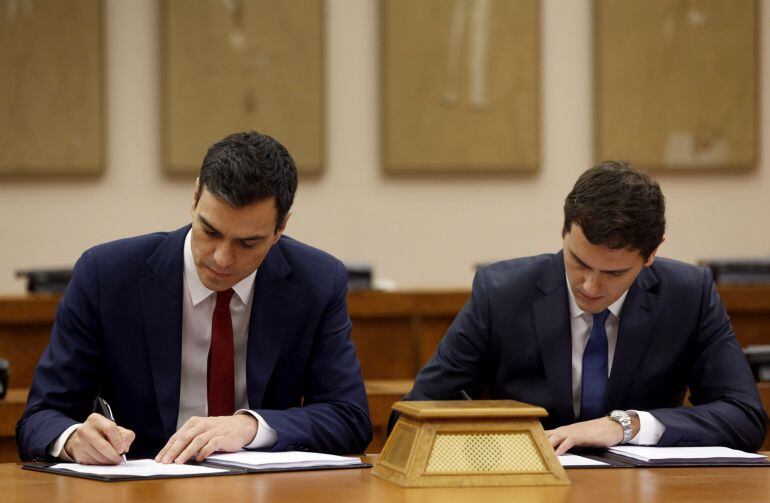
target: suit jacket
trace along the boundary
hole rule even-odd
[[[667,427],[658,445],[665,446],[721,445],[752,451],[760,447],[764,439],[767,421],[751,371],[731,328],[730,320],[718,295],[709,270],[657,257],[651,267],[643,269],[629,289],[621,314],[617,343],[604,403],[604,411],[636,409],[650,412]],[[546,429],[577,422],[573,409],[571,374],[571,325],[563,253],[500,262],[480,269],[474,279],[472,295],[438,346],[433,357],[420,372],[407,399],[420,400],[461,399],[461,389],[476,398],[486,390],[492,399],[514,399],[544,407],[550,415],[542,421]],[[688,386],[694,407],[681,407]]]
[[[170,233],[157,233],[104,244],[86,251],[78,261],[57,312],[50,343],[40,359],[25,412],[17,424],[16,437],[21,459],[46,459],[49,446],[69,425],[84,421],[91,411],[97,394],[109,401],[119,424],[138,434],[129,454],[133,457],[154,457],[177,428],[181,374],[183,266],[183,245],[189,226]],[[273,450],[308,450],[343,453],[362,452],[371,439],[371,425],[360,367],[350,335],[351,326],[346,303],[347,274],[343,265],[331,256],[284,236],[271,249],[256,274],[247,345],[247,395],[250,408],[260,414],[279,434]]]

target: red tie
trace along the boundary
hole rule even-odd
[[[209,357],[207,388],[208,396],[208,416],[218,416],[231,415],[235,412],[234,393],[234,358],[232,322],[229,305],[234,292],[231,288],[222,292],[217,292],[217,298],[212,320],[211,341]]]

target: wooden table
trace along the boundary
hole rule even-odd
[[[767,502],[770,498],[770,467],[730,468],[586,469],[567,470],[573,485],[557,487],[405,489],[371,475],[369,469],[318,471],[108,483],[22,470],[16,464],[0,464],[0,494],[6,503],[37,503],[44,501],[98,502],[123,503],[157,501],[168,503],[189,503],[199,501],[321,502],[344,503],[380,503],[397,502],[432,503],[477,502],[490,503],[561,502],[645,502],[674,501],[678,503],[724,501],[747,502]]]

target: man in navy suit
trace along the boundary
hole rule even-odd
[[[115,464],[126,451],[133,457],[153,457],[164,463],[201,460],[215,451],[234,451],[245,447],[278,450],[309,450],[342,453],[362,452],[372,437],[363,379],[350,335],[351,326],[346,303],[347,270],[336,258],[283,235],[297,186],[295,163],[282,145],[269,136],[252,132],[234,134],[213,145],[204,157],[192,204],[192,224],[170,233],[157,233],[99,245],[82,254],[58,309],[49,347],[40,359],[25,411],[17,426],[17,440],[21,459],[69,459],[88,464]],[[97,395],[109,402],[117,424],[91,411]]]
[[[763,444],[767,422],[750,369],[732,330],[730,320],[716,290],[709,270],[654,256],[664,238],[665,220],[664,198],[657,183],[626,163],[606,162],[585,172],[565,200],[562,252],[501,262],[479,269],[474,280],[471,299],[461,310],[430,360],[420,372],[406,400],[459,400],[464,394],[522,401],[544,407],[550,415],[543,421],[548,439],[560,455],[575,446],[606,447],[622,443],[668,446],[725,446],[754,451]],[[692,407],[681,406],[688,388]]]

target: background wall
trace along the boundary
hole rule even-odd
[[[556,250],[560,247],[561,209],[565,197],[578,175],[592,164],[592,2],[588,0],[543,0],[541,9],[542,163],[537,176],[516,176],[392,178],[382,174],[379,163],[378,20],[375,0],[327,0],[326,93],[327,97],[326,172],[319,178],[302,180],[287,233],[344,259],[371,262],[378,278],[388,278],[404,289],[470,287],[474,263]],[[188,222],[194,180],[170,179],[161,173],[158,16],[154,0],[107,0],[105,27],[107,135],[106,175],[94,181],[0,181],[0,293],[22,293],[24,284],[12,276],[15,269],[72,265],[83,250],[100,242],[135,234],[176,228]],[[770,256],[770,39],[766,31],[761,37],[760,162],[755,170],[742,174],[656,174],[668,201],[668,233],[660,255],[691,261],[701,258]],[[761,0],[761,28],[770,27],[770,0]]]

